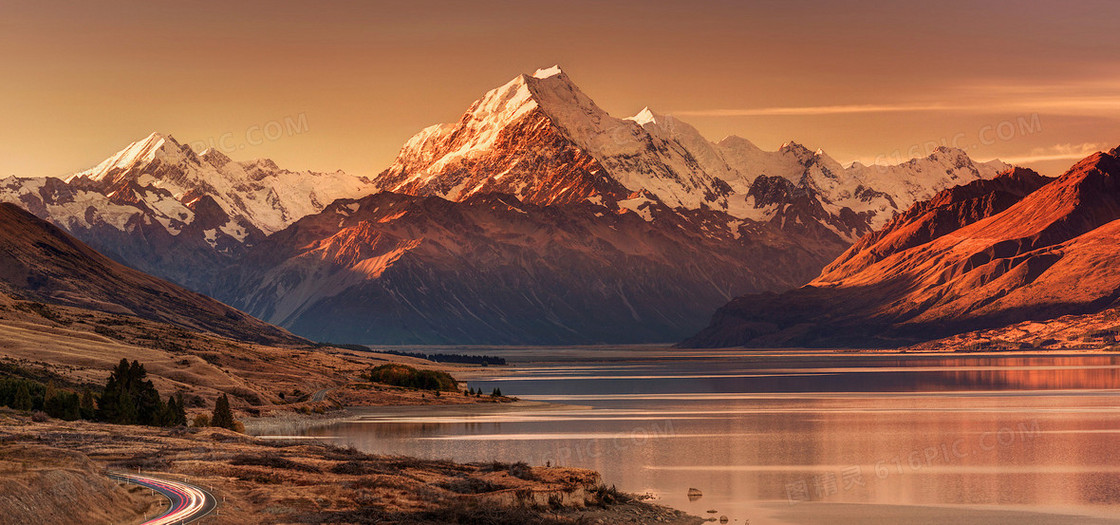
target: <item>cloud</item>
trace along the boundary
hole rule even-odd
[[[1002,161],[1012,164],[1022,164],[1036,162],[1063,160],[1079,160],[1093,154],[1107,149],[1106,145],[1099,143],[1083,143],[1081,144],[1059,144],[1044,148],[1034,148],[1026,155],[1018,157],[1001,157]]]
[[[952,109],[950,106],[942,105],[902,104],[900,105],[843,105],[759,108],[734,109],[694,110],[675,111],[671,114],[678,116],[729,117],[758,116],[803,116],[826,115],[872,113],[938,111]]]
[[[682,110],[671,112],[673,116],[718,117],[801,116],[848,115],[862,114],[942,111],[949,112],[989,114],[1004,112],[1040,112],[1058,115],[1083,115],[1120,117],[1120,96],[1110,94],[1106,95],[994,96],[950,103],[851,104],[841,105],[765,107],[759,108],[732,108],[701,110]]]

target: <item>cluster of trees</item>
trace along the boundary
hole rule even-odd
[[[430,354],[415,352],[409,352],[389,350],[379,350],[377,352],[408,357],[423,359],[435,362],[462,364],[476,364],[485,366],[494,365],[503,366],[507,364],[506,359],[501,357],[482,355],[450,354]],[[369,351],[369,348],[364,348],[365,351]]]
[[[44,383],[30,379],[15,377],[0,379],[0,406],[7,406],[18,410],[41,411],[55,418],[67,420],[92,419],[96,416],[96,408],[93,394],[87,389],[80,395],[72,391],[58,389],[51,383]]]
[[[386,364],[374,368],[367,374],[367,378],[373,382],[402,387],[427,390],[454,392],[458,392],[458,383],[453,377],[445,372],[432,370],[419,370],[410,366],[399,364]]]
[[[480,388],[477,389],[471,388],[469,390],[464,392],[465,395],[470,396],[481,397],[483,394],[483,390]],[[502,397],[503,395],[500,388],[494,388],[489,396],[494,397]]]
[[[188,424],[184,401],[181,393],[169,396],[165,403],[147,375],[145,367],[137,361],[129,362],[123,359],[111,373],[100,395],[96,396],[88,387],[79,394],[73,390],[58,389],[52,384],[16,376],[17,370],[6,370],[12,377],[0,378],[0,405],[19,410],[44,412],[51,417],[67,420],[85,420],[119,424],[133,424],[153,426],[180,426]],[[212,416],[201,415],[195,421],[195,426],[212,426],[241,431],[244,427],[234,418],[227,395],[223,394],[217,401]]]
[[[97,420],[117,424],[136,424],[152,426],[178,426],[187,424],[186,414],[181,394],[171,396],[165,404],[151,381],[147,379],[147,373],[144,366],[137,361],[129,363],[126,359],[122,359],[110,376],[98,403]]]

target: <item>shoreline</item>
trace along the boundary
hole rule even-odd
[[[536,410],[544,411],[549,410],[592,409],[586,406],[553,403],[542,401],[519,400],[511,402],[491,403],[385,405],[367,405],[347,406],[340,409],[322,414],[307,414],[294,411],[275,412],[267,416],[257,416],[242,418],[247,435],[264,439],[278,439],[289,437],[302,430],[351,421],[357,421],[364,417],[377,416],[394,416],[399,417],[485,415]],[[280,430],[284,434],[278,434],[275,430]]]
[[[701,518],[616,491],[597,472],[587,469],[498,463],[472,464],[365,453],[327,443],[297,440],[267,440],[216,428],[163,428],[56,420],[36,421],[24,413],[0,408],[0,440],[10,448],[33,447],[39,457],[64,457],[67,453],[75,459],[53,467],[35,459],[30,463],[10,463],[45,484],[83,461],[89,474],[75,479],[82,480],[87,501],[129,498],[124,488],[100,478],[105,469],[136,471],[162,475],[206,488],[221,501],[215,523],[398,523],[402,524],[483,522],[498,525],[646,524],[700,525]],[[57,506],[52,502],[35,500],[26,510],[37,516]],[[143,510],[136,501],[137,519]]]

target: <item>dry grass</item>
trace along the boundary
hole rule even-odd
[[[444,393],[437,397],[430,392],[371,385],[360,376],[372,367],[391,362],[402,362],[421,369],[448,368],[413,358],[325,347],[277,347],[240,342],[211,335],[194,333],[172,326],[127,316],[50,305],[47,316],[33,306],[39,304],[14,300],[0,293],[0,358],[32,370],[45,370],[75,384],[101,385],[120,358],[143,362],[157,389],[164,393],[183,392],[189,408],[209,407],[221,393],[229,394],[234,408],[253,416],[277,411],[323,412],[347,406],[489,403],[504,401]]]
[[[105,477],[101,468],[80,453],[36,444],[17,444],[0,447],[0,513],[5,523],[18,523],[28,525],[52,523],[118,523],[132,521],[136,516],[153,513],[162,508],[163,502],[141,490],[122,487]]]
[[[371,455],[314,442],[279,442],[259,440],[218,429],[165,429],[60,421],[36,423],[11,411],[0,411],[0,442],[30,445],[43,450],[63,450],[92,460],[92,472],[103,466],[121,469],[140,467],[210,487],[224,501],[218,523],[471,523],[505,524],[524,523],[557,524],[590,523],[602,518],[604,523],[696,523],[673,511],[625,500],[615,492],[603,489],[597,473],[580,469],[531,467],[523,464],[467,465],[441,461]],[[637,516],[644,521],[625,521]]]

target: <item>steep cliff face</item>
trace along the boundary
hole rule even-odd
[[[809,285],[786,293],[739,297],[718,311],[709,327],[683,344],[689,346],[783,346],[894,345],[1024,321],[1096,312],[1115,304],[1120,292],[1120,261],[1115,247],[1120,229],[1120,149],[1086,158],[1057,179],[1049,180],[1026,170],[1013,170],[994,180],[978,182],[941,192],[928,202],[917,204],[880,231],[863,239],[830,265]]]

